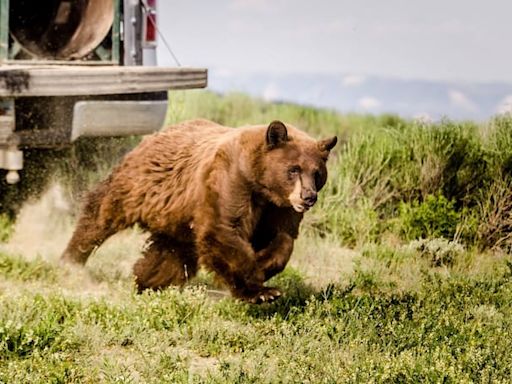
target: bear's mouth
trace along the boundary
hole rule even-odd
[[[292,204],[293,209],[297,212],[300,213],[302,213],[306,211],[311,207],[305,204]]]

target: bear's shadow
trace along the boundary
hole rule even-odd
[[[246,304],[245,313],[249,316],[258,319],[269,319],[277,315],[283,318],[287,318],[292,314],[298,314],[303,312],[311,299],[319,294],[319,290],[306,282],[299,272],[292,268],[288,267],[279,275],[270,280],[266,285],[279,288],[282,292],[283,296],[272,303],[256,304]]]
[[[270,279],[265,285],[275,287],[282,291],[283,296],[271,303],[255,304],[244,303],[233,298],[225,288],[217,282],[213,273],[202,270],[187,286],[192,287],[197,286],[206,288],[207,293],[210,298],[215,301],[222,301],[226,300],[235,302],[237,306],[242,307],[242,312],[251,317],[259,319],[269,319],[277,315],[285,318],[294,313],[302,313],[311,299],[324,296],[324,290],[318,290],[306,282],[300,272],[291,267],[287,267],[283,272]]]
[[[297,272],[291,268],[287,268],[282,275],[270,280],[271,285],[276,286],[283,290],[284,295],[279,299],[271,303],[257,305],[253,304],[246,304],[245,310],[245,314],[255,319],[260,319],[267,320],[277,316],[283,319],[289,319],[294,316],[304,313],[311,302],[321,303],[327,301],[336,300],[340,300],[352,294],[357,285],[353,280],[346,285],[341,285],[337,283],[329,284],[322,289],[318,289],[306,283],[303,277]]]

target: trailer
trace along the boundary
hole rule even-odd
[[[81,137],[109,137],[147,134],[161,129],[167,110],[167,94],[168,90],[202,88],[207,86],[207,72],[206,68],[156,67],[157,19],[156,0],[0,0],[0,178],[0,194],[11,184],[23,182],[24,154],[32,150],[51,150],[71,145]]]

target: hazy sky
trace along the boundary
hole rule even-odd
[[[337,0],[185,0],[159,0],[159,27],[184,66],[204,66],[218,71],[235,72],[257,71],[286,73],[295,72],[322,72],[361,75],[374,75],[450,81],[512,81],[512,0]],[[159,48],[159,61],[161,65],[172,65],[173,61],[161,42]]]

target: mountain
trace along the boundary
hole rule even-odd
[[[240,91],[272,101],[282,101],[333,109],[346,113],[350,112],[367,113],[395,113],[404,117],[436,120],[445,117],[456,120],[468,119],[481,121],[499,113],[512,111],[512,84],[504,83],[484,83],[450,82],[390,78],[386,77],[338,74],[299,74],[239,73],[212,69],[209,73],[209,89],[222,93],[234,91]]]

